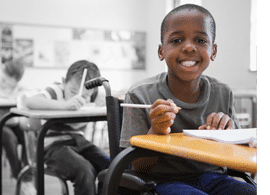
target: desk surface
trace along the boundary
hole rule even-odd
[[[86,109],[82,109],[74,111],[60,110],[29,110],[25,109],[11,108],[10,112],[28,117],[42,119],[62,118],[78,117],[105,116],[107,115],[106,111],[106,107],[90,107],[92,108],[87,107]]]
[[[0,108],[4,108],[8,107],[8,108],[12,107],[16,107],[17,104],[16,99],[4,99],[0,98]]]
[[[141,135],[132,137],[130,141],[133,146],[135,146],[160,152],[177,156],[191,159],[196,160],[203,162],[220,166],[225,166],[229,168],[247,172],[256,173],[257,171],[257,165],[256,161],[257,149],[246,146],[232,145],[209,140],[186,136],[181,133],[173,133],[175,134],[163,135]]]

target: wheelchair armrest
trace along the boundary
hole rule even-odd
[[[156,185],[155,181],[154,181],[146,175],[145,175],[138,173],[135,172],[131,170],[125,170],[121,177],[120,181],[119,186],[122,187],[133,190],[142,191],[144,191],[153,190]],[[108,170],[109,169],[106,169],[99,173],[98,177],[98,181],[102,183],[104,182],[105,175],[107,174]]]
[[[141,157],[157,156],[159,154],[156,152],[140,148],[130,146],[118,154],[111,163],[108,169],[103,182],[102,193],[102,195],[117,195],[118,189],[122,175],[125,169],[132,161]],[[125,173],[124,177],[132,177],[133,180],[135,178],[134,177],[130,175],[126,174]],[[148,187],[152,187],[155,186],[155,183],[153,183]]]
[[[251,184],[257,187],[256,181],[255,183],[254,180],[248,175],[244,172],[236,171],[238,170],[227,169],[226,173],[228,176],[237,177],[244,179],[247,183]]]

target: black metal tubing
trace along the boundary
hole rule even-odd
[[[36,180],[37,194],[40,195],[44,195],[44,143],[44,139],[46,134],[50,127],[60,123],[71,123],[88,122],[101,121],[105,121],[107,120],[107,116],[98,116],[94,117],[88,116],[87,117],[69,118],[64,118],[50,119],[41,127],[37,142],[37,152],[36,156],[37,164]],[[2,131],[3,127],[8,119],[12,118],[13,117],[20,116],[26,117],[23,115],[17,114],[9,112],[2,117],[0,121],[0,151],[0,162],[2,161]],[[2,163],[0,163],[0,176],[1,176],[0,181],[0,192],[2,195]]]
[[[8,113],[5,114],[0,120],[0,177],[1,175],[0,182],[0,194],[2,194],[2,162],[1,164],[2,160],[2,130],[7,120],[8,120],[13,117],[18,116],[20,115],[16,114],[8,112]]]
[[[102,189],[102,195],[117,195],[118,193],[118,187],[123,173],[126,168],[132,161],[141,157],[147,157],[156,156],[160,153],[153,151],[149,150],[130,146],[118,154],[111,163],[109,167],[108,171],[105,176]]]
[[[238,170],[227,169],[227,175],[235,177],[238,177],[243,179],[248,183],[253,185],[257,187],[257,183],[248,175],[244,172],[236,171]]]
[[[42,125],[40,132],[38,136],[37,145],[37,153],[36,157],[37,163],[36,182],[37,194],[40,195],[44,195],[44,148],[44,139],[46,134],[50,127],[51,127],[57,124],[66,123],[73,123],[86,122],[103,121],[107,120],[107,117],[105,116],[100,116],[98,117],[90,117],[70,118],[62,118],[52,119],[48,120],[45,124]]]

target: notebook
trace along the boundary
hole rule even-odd
[[[250,128],[246,129],[242,129],[224,130],[183,130],[183,132],[185,135],[192,136],[200,138],[209,139],[214,140],[220,142],[232,144],[247,144],[247,143],[256,141],[257,137],[257,129],[255,128]]]

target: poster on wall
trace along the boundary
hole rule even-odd
[[[13,56],[14,60],[20,59],[25,65],[27,67],[33,67],[33,40],[29,39],[15,39],[14,42],[14,47]]]
[[[102,69],[109,69],[118,70],[122,69],[126,70],[137,69],[144,70],[146,67],[146,59],[145,55],[146,45],[146,33],[144,32],[129,31],[125,30],[103,30],[76,28],[69,28],[38,26],[29,26],[21,24],[14,24],[10,25],[6,24],[1,29],[1,51],[2,61],[19,58],[23,60],[27,67],[40,68],[66,68],[76,61],[84,59],[95,63]]]
[[[1,33],[1,48],[0,52],[1,58],[1,62],[4,63],[7,61],[12,60],[13,56],[13,35],[12,26],[10,25],[0,25]]]

